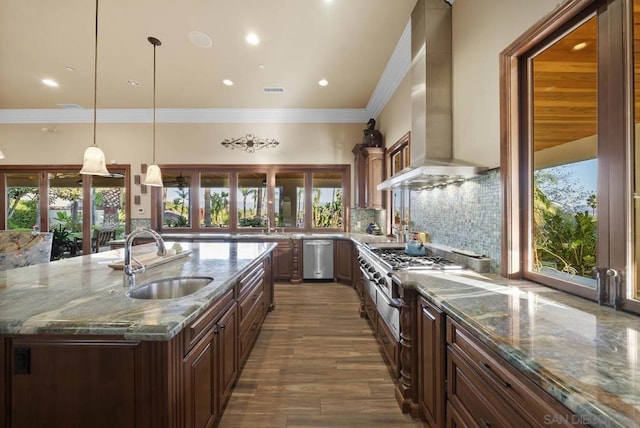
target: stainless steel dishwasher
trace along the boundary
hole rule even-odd
[[[303,242],[303,279],[333,279],[333,240],[329,239],[305,239]]]

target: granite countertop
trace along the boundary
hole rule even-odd
[[[476,332],[476,337],[508,361],[577,415],[579,422],[599,427],[640,427],[640,317],[598,305],[593,302],[526,281],[515,281],[488,274],[437,272],[396,271],[395,274],[404,287],[414,287],[424,296],[443,310],[450,318],[469,324]]]
[[[115,250],[0,272],[0,334],[82,334],[115,335],[134,340],[169,340],[210,305],[214,299],[232,287],[247,266],[259,257],[275,247],[275,243],[233,243],[212,242],[208,243],[180,243],[185,251],[191,251],[189,255],[149,269],[144,273],[136,275],[136,284],[164,277],[197,275],[213,277],[215,281],[191,295],[176,299],[160,300],[133,299],[126,296],[128,289],[123,286],[123,271],[110,268],[108,264],[123,260],[123,249]],[[133,246],[133,256],[156,252],[155,243]],[[171,248],[173,242],[166,240],[167,248]]]

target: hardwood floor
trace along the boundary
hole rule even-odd
[[[421,422],[401,413],[394,397],[394,385],[380,353],[378,345],[366,320],[358,316],[359,301],[354,290],[347,285],[331,283],[305,283],[297,285],[278,283],[275,287],[275,310],[268,315],[258,340],[244,368],[226,407],[219,426],[224,428],[257,427],[424,427]]]

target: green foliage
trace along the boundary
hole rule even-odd
[[[596,231],[597,224],[594,216],[587,211],[571,213],[552,201],[537,185],[534,189],[534,232],[535,266],[538,270],[545,267],[569,274],[592,278],[591,272],[596,262]],[[595,197],[586,202],[591,206],[595,205]]]
[[[320,202],[321,189],[313,189],[313,202],[312,206],[313,216],[313,223],[315,227],[330,228],[342,228],[342,191],[339,189],[334,189],[332,201],[321,205]]]
[[[74,201],[82,199],[82,188],[56,187],[52,187],[49,192],[49,204],[53,205],[57,199],[60,199],[68,201]]]
[[[229,193],[222,191],[220,192],[213,192],[211,195],[211,223],[217,225],[229,225]]]
[[[178,215],[171,218],[167,218],[165,221],[165,225],[168,227],[188,227],[188,221],[187,217],[180,215]]]
[[[69,231],[61,224],[57,225],[59,226],[53,228],[49,231],[53,233],[51,260],[55,260],[59,259],[62,255],[64,251],[72,242]]]
[[[266,227],[266,223],[263,218],[254,217],[252,218],[239,218],[238,223],[239,227]]]
[[[8,230],[30,230],[37,222],[37,200],[23,200],[25,201],[20,201],[14,206],[11,217],[8,220]]]
[[[56,220],[67,229],[74,232],[78,232],[81,230],[82,222],[82,217],[79,212],[78,219],[74,221],[73,216],[64,211],[58,211],[56,214]]]

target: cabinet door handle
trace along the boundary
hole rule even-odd
[[[220,324],[220,328],[221,330],[225,330],[226,329],[226,325],[224,324]]]
[[[258,296],[258,293],[257,293],[252,297],[252,301],[253,301],[257,300]]]
[[[488,363],[480,361],[479,363],[492,378],[499,383],[505,388],[511,388],[511,384],[507,382],[502,379],[496,374]]]
[[[258,324],[257,323],[253,323],[250,329],[252,331],[256,330],[258,326]]]

